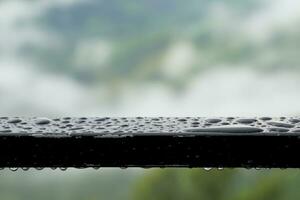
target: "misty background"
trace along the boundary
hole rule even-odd
[[[293,0],[197,0],[184,1],[176,0],[127,1],[115,0],[0,0],[0,112],[2,116],[40,116],[49,117],[72,116],[106,116],[110,117],[135,116],[195,116],[199,117],[234,116],[300,116],[300,89],[300,2]],[[300,177],[297,170],[255,170],[237,169],[215,170],[207,172],[201,169],[166,169],[162,170],[126,169],[93,169],[60,171],[47,169],[42,171],[35,170],[11,172],[7,169],[0,172],[0,197],[7,200],[30,199],[154,199],[264,199],[268,197],[275,199],[299,196],[295,186],[300,184]]]

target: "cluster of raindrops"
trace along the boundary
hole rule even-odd
[[[118,136],[134,134],[150,134],[195,133],[199,133],[204,132],[208,133],[212,132],[229,133],[255,133],[259,132],[270,133],[300,133],[300,118],[292,118],[282,117],[274,118],[268,117],[252,118],[230,117],[213,118],[191,117],[187,117],[183,118],[179,117],[160,117],[154,118],[146,117],[124,118],[115,118],[101,117],[85,118],[87,117],[75,118],[67,117],[50,119],[46,118],[31,118],[9,117],[0,117],[0,135],[5,135],[22,134],[40,137],[45,136],[54,136],[58,137],[63,136],[91,135],[98,136]]]
[[[76,169],[80,170],[87,169],[99,170],[102,168],[98,167],[1,167],[0,170],[3,170],[8,169],[8,170],[13,172],[22,171],[26,171],[33,170],[40,171],[46,169],[50,169],[54,171],[54,170],[67,171],[69,169]]]

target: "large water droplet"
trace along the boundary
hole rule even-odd
[[[279,128],[269,128],[269,131],[272,132],[287,132],[290,130],[286,128],[282,128],[278,127]]]
[[[256,127],[249,126],[231,125],[233,126],[227,125],[229,126],[219,126],[204,128],[198,128],[186,129],[187,132],[200,133],[237,133],[254,133],[261,132],[264,130]]]
[[[286,128],[290,128],[294,127],[294,125],[282,122],[271,121],[266,123],[272,126],[281,127]]]
[[[15,123],[13,124],[19,123],[23,120],[20,119],[11,119],[6,122],[11,123]]]
[[[0,133],[6,133],[13,132],[9,129],[1,129],[0,127]]]

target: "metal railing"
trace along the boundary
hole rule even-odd
[[[265,168],[278,167],[282,168],[293,167],[300,167],[300,119],[283,117],[277,118],[264,117],[258,118],[240,118],[236,117],[212,118],[174,118],[163,117],[153,118],[144,117],[128,118],[84,118],[72,118],[68,117],[52,119],[42,118],[16,118],[0,117],[0,167],[76,167],[80,168],[91,167],[213,167],[221,168],[228,167],[252,167]]]

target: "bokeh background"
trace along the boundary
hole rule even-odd
[[[5,116],[43,116],[48,117],[71,116],[206,116],[300,116],[300,2],[296,0],[150,0],[0,0],[0,115]],[[206,171],[202,169],[88,169],[81,170],[71,169],[65,171],[45,169],[41,171],[33,169],[26,171],[19,170],[15,172],[5,169],[0,172],[0,199],[11,200],[57,199],[62,200],[153,199],[164,200],[175,199],[236,200],[259,199],[299,199],[300,170],[282,169],[230,169]]]

